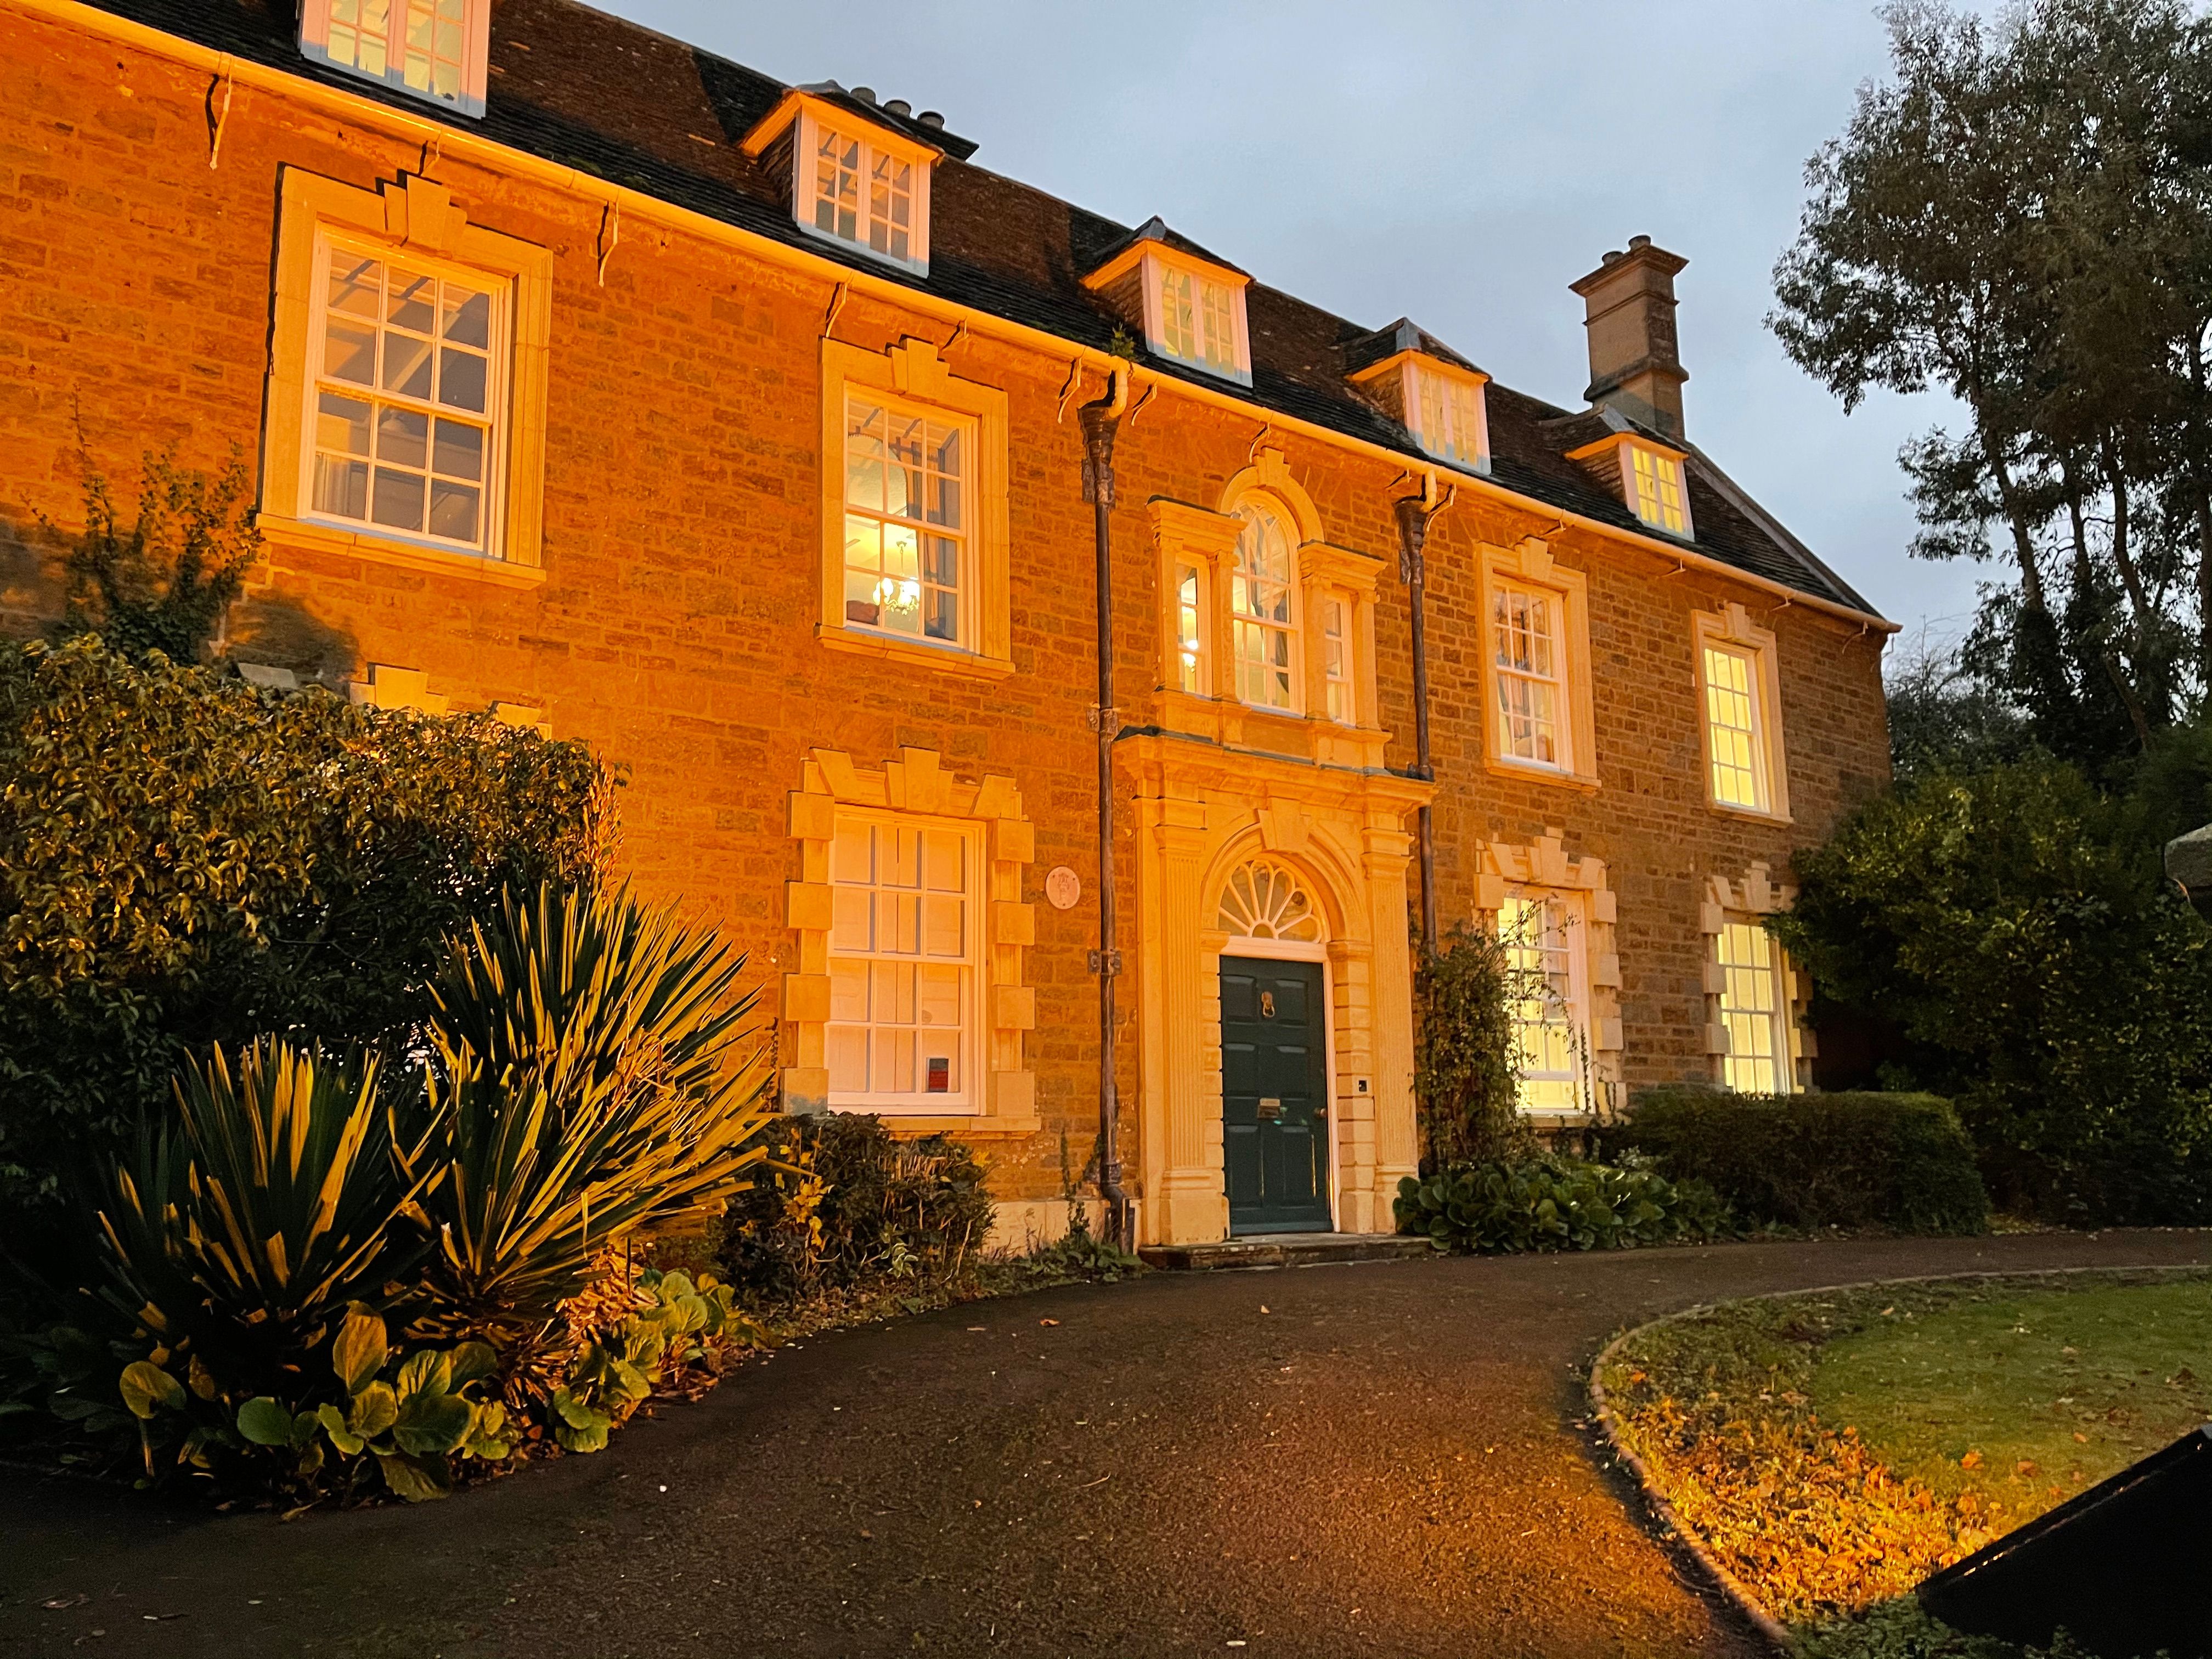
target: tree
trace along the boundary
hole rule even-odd
[[[1527,1148],[1530,1136],[1517,1109],[1519,1048],[1511,1009],[1516,1002],[1546,994],[1541,976],[1515,966],[1512,941],[1462,926],[1454,927],[1436,952],[1424,952],[1415,969],[1416,1053],[1414,1083],[1426,1171],[1495,1159]]]
[[[1832,1001],[1893,1021],[1913,1046],[1914,1082],[1954,1096],[1999,1203],[2065,1221],[2201,1223],[2212,1209],[2212,933],[2160,877],[2155,852],[2160,829],[2136,802],[2103,796],[2076,769],[2044,756],[1967,775],[1935,773],[1860,810],[1823,847],[1797,854],[1796,905],[1769,925]],[[2172,769],[2160,788],[2180,802],[2202,794],[2212,771],[2203,744],[2158,763]]]
[[[1923,528],[1913,550],[1919,556],[1990,558],[2002,544],[2014,579],[1990,592],[1966,666],[1985,686],[2017,707],[2044,747],[2097,768],[2128,748],[2142,753],[2206,684],[2212,661],[2212,406],[2206,395],[2205,332],[2212,324],[2212,27],[2175,0],[2037,0],[1994,27],[1926,3],[1890,8],[1893,80],[1863,88],[1848,130],[1808,163],[1808,199],[1797,239],[1778,264],[1772,327],[1793,356],[1852,408],[1871,390],[1946,390],[1962,405],[1966,430],[1930,432],[1900,456]]]

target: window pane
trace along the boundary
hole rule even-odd
[[[440,353],[438,401],[447,406],[480,413],[485,411],[488,392],[488,359],[476,353],[448,348]]]
[[[325,391],[319,396],[316,442],[320,449],[351,455],[367,456],[370,452],[371,404]]]
[[[377,426],[377,459],[396,465],[421,470],[427,466],[428,416],[404,408],[386,407],[380,411]]]
[[[422,530],[426,480],[419,474],[403,473],[380,467],[374,473],[371,520],[377,524],[412,532]]]
[[[356,520],[366,519],[369,469],[366,461],[347,461],[324,455],[317,455],[314,473],[313,511]]]
[[[473,544],[478,538],[481,492],[476,485],[453,483],[444,479],[433,479],[430,485],[429,534],[447,539]]]
[[[480,483],[483,477],[483,429],[461,422],[441,418],[435,424],[436,437],[433,459],[434,471],[447,477]]]
[[[471,347],[483,351],[489,347],[490,295],[449,288],[446,295],[443,337],[451,344]]]
[[[404,334],[387,332],[383,337],[384,362],[382,385],[385,390],[427,401],[431,392],[432,350],[429,341]]]

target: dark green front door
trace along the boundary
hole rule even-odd
[[[1223,957],[1221,988],[1225,1170],[1231,1234],[1329,1230],[1325,1019],[1321,964]]]

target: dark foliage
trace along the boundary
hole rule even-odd
[[[318,690],[284,696],[155,654],[137,664],[89,635],[61,644],[0,647],[0,1213],[56,1202],[69,1165],[109,1161],[141,1119],[167,1113],[172,1076],[209,1047],[292,1031],[333,1045],[377,1041],[422,1018],[426,975],[449,931],[495,908],[503,889],[578,879],[604,865],[611,839],[611,779],[581,744],[551,741],[479,714],[435,720],[351,705]]]
[[[1694,1181],[1678,1183],[1648,1168],[1622,1167],[1545,1154],[1451,1167],[1422,1178],[1402,1179],[1393,1208],[1399,1232],[1427,1236],[1439,1250],[1483,1253],[1618,1249],[1722,1237],[1734,1229],[1726,1206],[1710,1187]]]
[[[1974,1141],[1991,1194],[2002,1207],[2077,1223],[2195,1223],[2212,1214],[2212,934],[2158,872],[2156,822],[2184,815],[2204,791],[2201,745],[2152,755],[2141,800],[2103,796],[2071,767],[2040,757],[1967,775],[1937,775],[1861,809],[1823,847],[1798,854],[1796,905],[1769,925],[1832,1000],[1892,1022],[1911,1047],[1915,1084],[1949,1097]]]
[[[1455,924],[1434,954],[1423,957],[1415,968],[1416,1058],[1414,1080],[1425,1172],[1508,1157],[1530,1150],[1529,1134],[1517,1108],[1517,1054],[1511,1004],[1543,992],[1540,978],[1514,967],[1510,941]]]
[[[986,1170],[969,1146],[940,1134],[900,1141],[872,1115],[833,1113],[776,1117],[763,1129],[769,1166],[733,1203],[721,1226],[719,1250],[722,1268],[740,1295],[755,1305],[772,1305],[884,1278],[938,1283],[957,1279],[978,1262],[993,1219]]]
[[[1602,1133],[1607,1155],[1639,1152],[1674,1179],[1700,1181],[1713,1188],[1746,1220],[1800,1228],[1876,1225],[1911,1233],[1975,1234],[1987,1230],[1989,1205],[1971,1142],[1948,1103],[1926,1095],[1869,1093],[1799,1094],[1770,1097],[1685,1090],[1653,1091],[1637,1097],[1626,1119]]]
[[[261,545],[252,525],[252,477],[242,456],[234,451],[229,464],[216,477],[176,465],[171,454],[148,455],[136,520],[125,526],[106,477],[88,471],[83,480],[84,529],[71,537],[42,520],[49,536],[64,543],[67,590],[66,633],[92,633],[135,662],[158,654],[174,663],[196,663],[217,634]]]

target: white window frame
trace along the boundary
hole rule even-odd
[[[1487,437],[1486,380],[1409,358],[1405,366],[1404,397],[1407,426],[1419,447],[1432,457],[1456,466],[1486,473],[1491,465]],[[1431,388],[1436,406],[1431,410]]]
[[[1753,624],[1747,606],[1733,602],[1716,611],[1696,611],[1691,636],[1694,656],[1692,678],[1705,798],[1710,807],[1718,812],[1786,821],[1790,818],[1787,768],[1783,738],[1777,635]],[[1752,763],[1757,799],[1753,804],[1725,799],[1716,784],[1720,752],[1714,714],[1716,691],[1709,653],[1717,652],[1744,665],[1750,704]]]
[[[1358,665],[1356,597],[1348,590],[1332,586],[1322,591],[1317,622],[1322,661],[1324,711],[1331,720],[1344,726],[1358,725]]]
[[[1739,811],[1771,814],[1772,793],[1760,655],[1756,649],[1708,636],[1700,641],[1699,678],[1703,696],[1707,785],[1710,799],[1717,805]],[[1722,789],[1723,771],[1748,775],[1751,799],[1734,799]],[[1724,659],[1741,669],[1742,686],[1717,684],[1714,672],[1716,658]],[[1741,702],[1744,724],[1723,722],[1719,704],[1723,698]],[[1731,750],[1738,740],[1748,747],[1748,757],[1743,759],[1723,751],[1724,738]]]
[[[383,37],[386,66],[380,74],[347,57],[332,55],[333,32],[342,35],[349,30],[367,34],[360,14],[375,0],[301,0],[299,47],[304,57],[423,101],[473,117],[482,117],[485,109],[491,0],[460,0],[462,11],[460,52],[456,64],[456,88],[452,96],[438,93],[434,85],[416,86],[407,81],[405,34],[413,6],[432,6],[434,29],[436,0],[388,0]],[[400,37],[398,52],[392,50],[395,30]],[[350,20],[338,14],[350,10]]]
[[[299,494],[301,520],[415,546],[495,561],[505,558],[508,453],[513,427],[510,366],[516,301],[513,279],[368,239],[343,235],[318,224],[314,238],[313,273],[301,434]],[[477,544],[384,526],[370,517],[357,519],[319,510],[314,505],[320,398],[325,388],[380,406],[416,407],[419,400],[391,396],[379,384],[363,387],[327,377],[329,272],[332,254],[341,252],[380,263],[429,272],[493,297],[487,366],[484,458],[480,508],[482,533]],[[435,417],[437,405],[422,404],[425,412]],[[471,412],[460,410],[455,417],[465,420]],[[373,512],[374,466],[370,486]]]
[[[926,276],[928,271],[931,177],[937,154],[924,145],[902,141],[860,118],[823,114],[811,101],[799,109],[793,134],[793,216],[799,228],[827,244],[857,252],[890,266]],[[817,225],[815,216],[817,153],[825,131],[859,145],[860,204],[856,218],[856,235],[849,238]],[[908,255],[904,257],[871,246],[870,183],[881,161],[902,162],[911,168]]]
[[[1201,261],[1179,258],[1154,246],[1147,248],[1139,265],[1147,345],[1154,353],[1201,372],[1248,386],[1252,383],[1244,279]],[[1170,344],[1166,285],[1171,276],[1189,280],[1194,347],[1192,352],[1176,349]],[[1206,301],[1209,287],[1216,291],[1222,302],[1211,324]],[[1208,352],[1209,345],[1226,348],[1227,355]],[[1228,339],[1218,337],[1221,325],[1227,326]]]
[[[1730,1091],[1753,1093],[1796,1092],[1790,972],[1782,951],[1757,916],[1743,917],[1729,915],[1712,938],[1719,986],[1717,1012],[1726,1045],[1720,1058],[1721,1082]],[[1740,1036],[1748,1048],[1763,1027],[1769,1051],[1765,1054],[1737,1052]],[[1770,1007],[1746,1006],[1741,994],[1763,988]],[[1756,1068],[1767,1067],[1771,1086],[1760,1087]],[[1736,954],[1765,959],[1733,961]]]
[[[1547,987],[1546,1016],[1533,1022],[1523,1018],[1529,1001],[1516,998],[1508,1008],[1516,1049],[1516,1073],[1520,1085],[1530,1085],[1559,1097],[1531,1103],[1523,1087],[1516,1087],[1516,1107],[1525,1115],[1559,1116],[1589,1110],[1594,1058],[1590,1019],[1589,919],[1584,894],[1553,888],[1519,886],[1509,888],[1497,914],[1498,937],[1510,941],[1526,911],[1540,907],[1547,917],[1557,917],[1568,988],[1562,1002]],[[1524,1033],[1533,1030],[1561,1030],[1572,1057],[1566,1068],[1530,1073]],[[1523,970],[1541,965],[1528,959],[1548,947],[1522,944],[1508,948],[1512,967]]]
[[[1172,563],[1174,590],[1169,597],[1176,647],[1174,688],[1188,696],[1212,696],[1212,608],[1214,577],[1209,562],[1179,557]]]
[[[1243,513],[1249,507],[1267,513],[1281,531],[1289,556],[1288,574],[1281,583],[1288,608],[1287,619],[1279,620],[1239,608],[1236,601],[1241,585],[1248,580],[1242,561],[1243,530],[1228,554],[1230,679],[1231,694],[1247,708],[1285,717],[1300,717],[1305,713],[1305,628],[1297,521],[1285,504],[1264,496],[1252,496],[1238,502],[1231,515],[1243,524]],[[1248,630],[1255,630],[1263,641],[1280,635],[1289,642],[1287,701],[1282,703],[1258,701],[1246,696],[1244,654],[1240,646]],[[1249,578],[1267,580],[1275,586],[1273,578]]]
[[[963,845],[965,871],[963,953],[957,963],[965,972],[963,1015],[956,1044],[961,1087],[943,1091],[842,1091],[830,1087],[826,1103],[836,1110],[868,1112],[887,1116],[978,1115],[985,1110],[982,1034],[988,985],[984,940],[991,915],[989,850],[981,822],[841,805],[836,809],[829,872],[833,914],[827,936],[826,970],[834,987],[838,963],[854,961],[925,962],[926,955],[839,949],[834,913],[838,889],[854,886],[838,878],[836,836],[848,826],[887,827],[925,835],[933,832],[955,836]],[[855,1022],[836,1018],[834,988],[823,1035],[831,1054],[840,1029],[849,1029]],[[916,1052],[918,1079],[927,1085],[926,1060]],[[926,870],[921,894],[927,894]]]
[[[1495,720],[1492,738],[1499,761],[1510,765],[1548,773],[1573,773],[1575,760],[1572,685],[1567,647],[1567,606],[1565,596],[1552,587],[1499,575],[1490,583],[1488,615],[1485,617],[1485,667]],[[1551,669],[1547,676],[1499,661],[1499,608],[1516,596],[1545,605],[1548,619]],[[1552,726],[1553,754],[1551,759],[1516,752],[1513,727],[1515,717],[1505,696],[1509,682],[1548,684],[1553,691]]]
[[[1669,535],[1689,540],[1692,532],[1686,469],[1683,459],[1630,440],[1623,444],[1622,474],[1627,501],[1644,525]],[[1671,489],[1671,505],[1667,498]]]
[[[927,520],[902,519],[872,506],[860,509],[860,514],[882,524],[910,524],[923,540],[933,534],[957,543],[957,574],[953,587],[957,631],[952,637],[904,631],[852,618],[849,599],[845,599],[842,626],[917,645],[964,651],[975,650],[981,574],[977,561],[981,422],[971,416],[864,386],[847,385],[839,428],[848,445],[851,436],[850,410],[856,401],[867,402],[888,416],[898,415],[959,428],[964,466],[959,477],[962,524],[956,527],[933,526]],[[845,515],[856,511],[851,495],[849,453],[841,446],[838,473]],[[848,558],[841,566],[841,575],[848,580],[854,568]],[[925,593],[930,586],[918,574],[917,583]],[[844,540],[841,517],[840,542]]]

